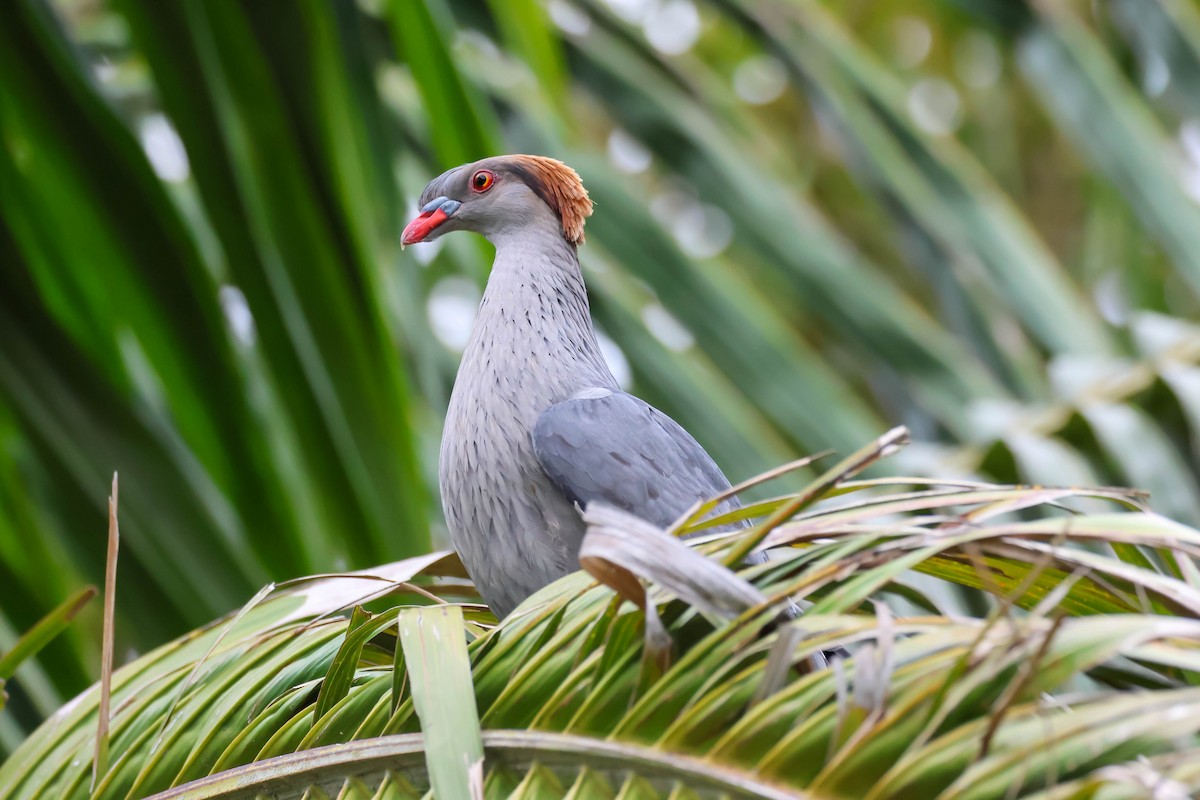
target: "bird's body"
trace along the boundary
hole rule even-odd
[[[496,245],[496,259],[455,383],[443,434],[439,471],[442,501],[452,541],[482,595],[500,618],[531,593],[578,568],[578,553],[585,529],[578,509],[598,498],[664,526],[695,503],[729,487],[728,481],[702,447],[669,417],[620,389],[603,359],[595,334],[577,254],[583,219],[592,208],[573,170],[548,159],[516,155],[463,166],[434,180],[425,191],[423,214],[406,228],[405,241],[423,241],[435,227],[476,229]],[[495,185],[508,192],[490,206],[480,201]],[[489,186],[470,191],[484,173]]]
[[[535,454],[532,433],[542,411],[590,387],[618,388],[597,346],[573,247],[559,236],[546,249],[501,245],[456,379],[444,427],[439,472],[443,506],[453,543],[489,605],[500,617],[553,576],[561,576],[577,569],[577,553],[583,533],[582,520],[574,505],[548,477]]]

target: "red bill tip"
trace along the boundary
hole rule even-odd
[[[430,212],[421,214],[415,218],[404,228],[401,239],[402,246],[422,242],[437,227],[447,219],[448,215],[439,208]]]

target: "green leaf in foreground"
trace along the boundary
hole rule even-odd
[[[426,757],[431,783],[438,796],[444,798],[483,798],[483,747],[465,638],[466,634],[461,607],[448,605],[429,608],[402,609],[399,618],[399,635],[411,681],[414,704],[425,735]]]
[[[1046,794],[1059,785],[1116,789],[1122,769],[1143,759],[1190,794],[1200,791],[1200,774],[1174,755],[1200,747],[1200,592],[1173,567],[1200,559],[1200,532],[1145,511],[1137,494],[1117,490],[1000,486],[912,478],[853,480],[854,469],[840,469],[791,494],[746,510],[768,520],[757,527],[670,543],[702,553],[758,541],[775,547],[771,559],[717,579],[676,557],[623,560],[622,595],[636,595],[636,607],[580,571],[546,587],[493,627],[467,626],[461,601],[474,598],[454,558],[435,554],[357,574],[316,578],[256,597],[241,613],[151,653],[114,673],[111,764],[92,793],[85,761],[95,744],[98,692],[91,690],[61,710],[0,767],[0,796],[10,799],[115,800],[161,792],[160,798],[426,797],[461,798],[559,797],[968,798],[983,800],[1108,796]],[[920,580],[920,596],[951,590],[969,593],[983,613],[942,615],[927,602],[908,609],[895,588]],[[677,656],[666,671],[647,670],[644,632],[652,615]],[[734,580],[748,591],[734,614],[714,613],[696,593]],[[839,644],[850,653],[830,669],[810,669],[813,656]],[[1101,501],[1120,511],[1079,514],[1072,505]],[[872,459],[892,449],[886,436],[861,453]],[[798,616],[779,614],[793,602],[811,604]],[[610,514],[599,529],[630,524]]]

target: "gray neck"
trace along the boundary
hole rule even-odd
[[[479,359],[474,366],[486,371],[490,368],[520,376],[525,392],[555,402],[580,389],[599,386],[616,390],[617,386],[600,352],[591,319],[588,299],[575,246],[565,240],[556,219],[539,219],[523,228],[493,232],[488,238],[497,246],[495,260],[464,361]]]

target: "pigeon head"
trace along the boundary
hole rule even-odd
[[[547,157],[527,155],[512,155],[485,159],[451,169],[430,182],[421,194],[419,214],[405,228],[402,235],[402,245],[431,241],[445,233],[456,230],[474,231],[490,238],[540,224],[556,225],[567,242],[578,245],[584,241],[584,219],[592,213],[592,203],[577,173],[562,162]]]

